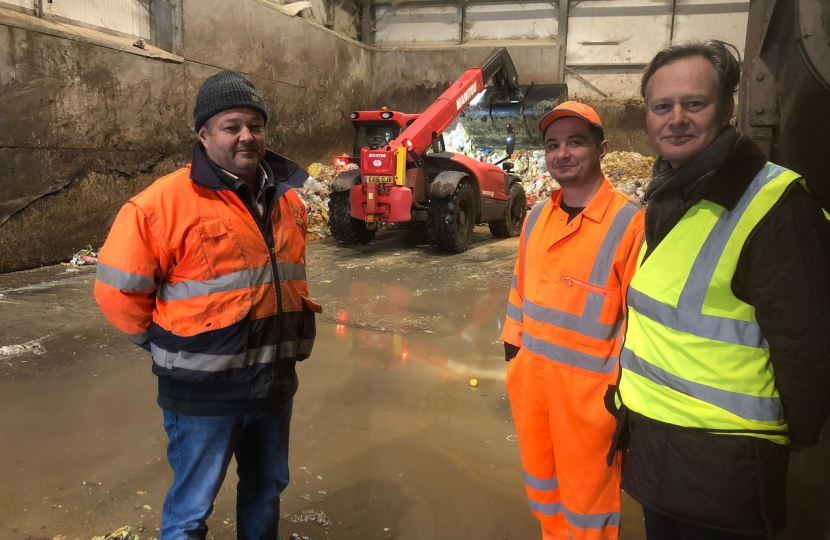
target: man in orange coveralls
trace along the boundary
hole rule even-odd
[[[519,442],[527,492],[533,514],[541,521],[543,539],[602,540],[619,538],[621,455],[616,456],[611,468],[605,463],[616,420],[605,409],[604,396],[609,384],[617,380],[621,336],[624,322],[624,294],[633,274],[644,231],[644,211],[611,184],[599,166],[608,149],[601,122],[593,108],[573,101],[561,104],[541,119],[540,128],[544,134],[547,169],[562,188],[553,192],[549,200],[536,205],[525,220],[502,337],[508,362],[507,386]]]

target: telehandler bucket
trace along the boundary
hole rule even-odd
[[[543,137],[538,126],[543,115],[567,99],[567,84],[532,84],[518,86],[518,90],[511,95],[504,91],[500,91],[494,86],[489,86],[470,103],[457,118],[457,122],[461,123],[475,147],[484,148],[500,149],[504,147],[508,123],[515,127],[516,148],[543,148]]]

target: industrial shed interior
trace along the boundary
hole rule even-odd
[[[0,432],[14,444],[0,444],[0,538],[14,540],[156,539],[164,494],[169,483],[165,444],[146,355],[106,324],[92,297],[96,257],[121,206],[156,180],[188,164],[195,140],[193,109],[201,82],[225,68],[241,72],[255,84],[269,106],[267,146],[307,169],[310,178],[297,191],[308,212],[308,282],[312,297],[324,306],[313,357],[299,367],[301,384],[294,410],[290,485],[283,497],[282,539],[402,538],[530,538],[538,532],[524,497],[516,435],[506,395],[501,330],[519,239],[494,239],[484,226],[474,228],[471,250],[453,256],[435,252],[419,227],[383,227],[368,245],[339,245],[331,231],[333,185],[358,147],[349,114],[358,111],[423,112],[466,71],[505,47],[522,86],[566,84],[566,98],[590,104],[602,119],[610,150],[602,169],[617,188],[642,204],[655,156],[648,142],[640,83],[644,67],[661,47],[693,39],[719,39],[731,44],[757,78],[756,58],[782,35],[766,28],[771,0],[309,0],[0,0],[0,328]],[[799,524],[780,538],[816,538],[830,530],[826,437],[820,448],[792,460],[790,522]],[[512,162],[530,208],[560,187],[546,170],[542,146],[479,146],[460,123],[452,122],[442,135],[446,149],[488,163]],[[779,117],[757,87],[741,89],[735,114],[771,152],[808,147],[799,139],[777,140]],[[235,539],[235,479],[228,479],[219,495],[210,526],[214,540]],[[641,509],[624,495],[622,540],[645,539]],[[780,110],[784,121],[804,113],[794,106]],[[812,70],[792,65],[799,78]]]

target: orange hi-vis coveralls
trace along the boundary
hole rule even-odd
[[[612,467],[606,465],[606,455],[617,423],[604,406],[606,388],[617,379],[624,315],[624,293],[634,273],[644,228],[644,212],[604,178],[601,187],[586,208],[569,223],[567,213],[561,207],[562,191],[554,191],[547,202],[538,204],[526,218],[514,273],[502,341],[520,347],[518,355],[510,361],[507,373],[507,387],[518,437],[526,487],[532,513],[541,521],[543,539],[582,540],[618,539],[620,520],[621,453],[615,457]]]

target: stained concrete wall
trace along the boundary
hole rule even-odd
[[[63,261],[79,247],[91,243],[97,248],[103,241],[114,216],[125,201],[159,177],[185,164],[195,137],[192,127],[192,110],[197,90],[203,79],[225,67],[245,72],[263,93],[270,108],[268,146],[303,163],[331,158],[335,152],[349,147],[353,132],[343,113],[362,106],[370,62],[370,50],[298,18],[291,18],[256,0],[239,0],[231,10],[223,0],[184,0],[184,58],[166,56],[155,58],[127,53],[92,38],[64,37],[47,24],[19,15],[0,16],[0,273]]]

